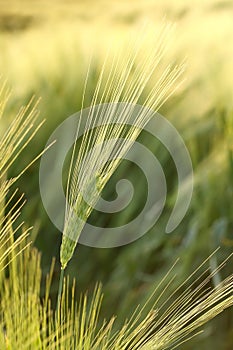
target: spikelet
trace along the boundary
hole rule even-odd
[[[93,97],[89,114],[84,127],[84,133],[78,153],[75,158],[75,144],[71,162],[66,193],[67,203],[60,257],[62,269],[64,269],[71,258],[82,230],[97,201],[102,190],[122,159],[145,125],[152,118],[148,110],[156,112],[177,87],[177,80],[183,72],[184,66],[178,66],[170,65],[165,67],[156,78],[156,73],[160,68],[170,31],[170,26],[164,26],[148,50],[143,48],[143,37],[139,38],[134,45],[123,50],[112,58],[107,58],[103,65]],[[126,127],[132,117],[132,107],[143,100],[143,106],[130,127]],[[125,102],[125,107],[120,112],[117,108],[117,102]],[[100,126],[96,129],[91,129],[97,119]],[[106,103],[106,107],[101,109],[95,106]],[[115,113],[118,113],[117,123],[114,123]],[[104,145],[107,140],[113,140],[110,145]],[[119,146],[118,139],[123,140]],[[105,68],[110,66],[110,69]]]

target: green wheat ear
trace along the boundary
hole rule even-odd
[[[145,34],[132,45],[128,45],[127,50],[123,47],[121,52],[113,57],[108,56],[102,68],[92,100],[91,107],[108,102],[108,107],[104,113],[96,113],[92,107],[85,123],[83,138],[77,156],[74,156],[76,144],[74,146],[70,167],[66,192],[67,203],[62,241],[60,252],[61,266],[64,270],[71,258],[85,223],[90,215],[106,183],[116,169],[122,159],[145,125],[150,119],[148,113],[141,112],[135,117],[134,125],[126,128],[131,116],[127,107],[120,113],[120,124],[114,124],[114,110],[116,103],[124,101],[132,106],[139,103],[150,109],[156,112],[177,87],[177,81],[184,69],[183,65],[178,66],[168,65],[163,68],[161,63],[164,58],[164,53],[170,33],[170,26],[165,26],[155,37],[149,49],[142,47],[147,34]],[[105,144],[105,140],[116,140],[110,147],[100,148],[94,146]],[[97,117],[100,127],[90,130]],[[95,149],[89,157],[84,157],[91,149]],[[120,147],[116,141],[123,138],[123,142]],[[110,161],[112,153],[117,156],[114,161]],[[81,221],[76,222],[77,216]],[[88,80],[87,75],[86,84]]]
[[[103,182],[106,181],[106,177],[102,177],[97,171],[96,175],[92,177],[87,185],[87,190],[86,192],[91,195],[87,199],[87,201],[84,200],[83,196],[79,193],[76,200],[76,205],[74,209],[74,212],[70,212],[70,217],[69,215],[68,223],[65,227],[65,230],[63,236],[61,248],[60,258],[62,269],[65,269],[69,260],[70,260],[73,255],[77,242],[76,240],[77,232],[81,232],[93,208],[88,204],[91,200],[92,195],[96,186],[97,191],[100,193],[103,187]],[[82,220],[80,221],[77,220],[77,217]]]

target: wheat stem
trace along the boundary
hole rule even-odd
[[[58,310],[59,312],[61,298],[63,286],[64,274],[65,269],[63,268],[62,269],[61,267],[60,272],[59,284],[58,293],[57,299],[56,312],[58,316]]]

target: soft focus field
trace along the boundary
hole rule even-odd
[[[133,308],[152,291],[177,257],[182,258],[177,268],[176,285],[217,247],[222,247],[211,261],[212,269],[232,252],[233,246],[233,65],[233,1],[198,0],[193,3],[185,1],[140,0],[111,2],[102,0],[76,1],[30,1],[0,1],[0,75],[7,80],[12,92],[11,102],[7,106],[9,115],[13,117],[19,106],[26,103],[34,95],[41,98],[40,104],[41,118],[47,121],[32,144],[16,163],[17,170],[42,150],[50,134],[60,122],[81,108],[83,88],[89,63],[92,56],[88,90],[84,104],[88,107],[109,46],[114,50],[127,43],[127,38],[132,38],[147,20],[156,32],[164,18],[176,24],[166,58],[181,61],[186,57],[187,65],[184,83],[160,111],[179,131],[186,143],[192,158],[195,177],[195,186],[190,209],[180,226],[170,235],[166,235],[164,230],[173,206],[176,193],[176,171],[171,158],[160,144],[142,134],[140,138],[155,152],[165,172],[169,191],[165,210],[157,224],[143,237],[130,245],[113,249],[98,249],[79,245],[66,273],[77,277],[79,291],[83,291],[94,286],[97,280],[102,282],[105,295],[103,317],[116,312],[119,321],[129,315]],[[29,225],[34,225],[33,238],[42,255],[43,272],[47,273],[53,256],[58,257],[61,235],[52,224],[43,208],[39,192],[38,177],[39,161],[24,174],[19,185],[21,191],[26,193],[27,203],[22,216]],[[125,176],[134,184],[135,194],[132,203],[123,211],[114,215],[94,212],[89,221],[98,225],[119,226],[131,220],[139,212],[145,198],[145,178],[132,164],[124,161],[104,191],[105,198],[111,199],[116,195],[114,191],[117,180]],[[208,349],[230,350],[233,346],[233,311],[229,310],[208,325],[204,333],[182,347],[182,349]],[[52,289],[56,295],[58,281],[54,280]],[[220,280],[224,277],[219,273],[216,278]],[[150,41],[143,43],[145,50]],[[5,127],[1,124],[0,135]],[[57,275],[60,268],[57,263]]]

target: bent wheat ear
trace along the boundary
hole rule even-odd
[[[215,269],[212,273],[208,265],[211,257],[214,253],[209,257],[194,271],[173,291],[172,284],[177,277],[174,270],[174,265],[168,272],[156,287],[153,293],[145,304],[137,309],[135,311],[120,332],[116,333],[116,337],[109,347],[112,349],[132,349],[149,350],[180,349],[181,345],[202,332],[202,326],[233,305],[233,275],[230,276],[225,279],[214,288],[210,286],[213,278],[220,270],[224,268],[225,264],[230,257]],[[152,302],[153,306],[146,311],[149,302]],[[170,296],[166,296],[167,291],[172,291]]]
[[[177,81],[184,69],[183,65],[179,66],[168,65],[161,71],[160,63],[162,62],[167,41],[170,31],[170,27],[166,25],[155,39],[149,49],[143,49],[143,37],[126,50],[125,48],[111,59],[107,57],[100,74],[92,100],[89,114],[87,120],[79,120],[79,125],[84,122],[84,131],[77,157],[74,156],[76,143],[74,147],[70,168],[66,193],[67,203],[60,257],[62,269],[64,269],[71,258],[82,230],[93,208],[98,200],[100,193],[120,162],[152,115],[148,110],[156,112],[177,87]],[[132,122],[132,107],[144,101],[141,111]],[[121,110],[116,110],[119,102],[125,102],[125,107]],[[97,119],[99,128],[93,129],[91,125],[95,125]],[[106,140],[112,140],[111,144],[105,145]],[[115,114],[118,113],[117,124],[115,120]],[[104,109],[98,108],[104,104],[106,104]],[[118,139],[123,140],[119,146]]]
[[[11,195],[9,195],[10,188],[35,159],[13,178],[7,180],[7,173],[10,168],[19,155],[32,139],[42,124],[42,123],[35,125],[38,114],[37,107],[37,103],[33,104],[33,98],[29,104],[21,109],[5,131],[1,127],[0,148],[0,272],[28,245],[27,240],[31,228],[24,229],[15,242],[14,240],[15,234],[22,230],[23,222],[16,227],[16,223],[22,208],[25,202],[22,195],[19,199],[16,198],[17,190]],[[0,81],[0,118],[3,116],[6,105],[10,95],[5,82]]]

